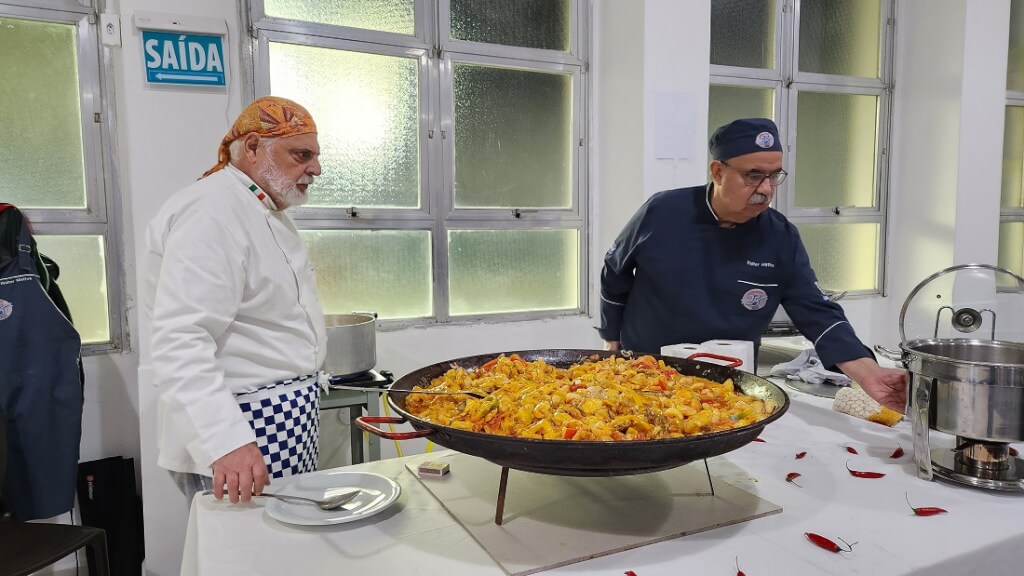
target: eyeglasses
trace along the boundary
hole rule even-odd
[[[729,165],[726,161],[722,160],[722,164],[738,172],[743,179],[745,184],[750,187],[756,188],[760,186],[763,181],[767,180],[772,187],[776,187],[783,183],[789,174],[783,170],[767,173],[755,171],[739,172],[736,168]]]

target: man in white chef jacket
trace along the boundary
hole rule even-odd
[[[319,399],[318,372],[325,358],[326,331],[312,266],[293,220],[283,210],[302,204],[315,177],[321,173],[316,126],[310,114],[300,105],[284,98],[266,97],[255,100],[242,112],[220,145],[217,164],[196,182],[169,197],[147,231],[145,310],[152,322],[152,369],[159,394],[157,432],[159,466],[168,469],[190,501],[197,490],[212,488],[218,500],[227,495],[231,502],[247,502],[274,478],[316,470]]]

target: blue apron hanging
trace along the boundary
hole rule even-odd
[[[80,371],[81,340],[78,333],[45,292],[32,255],[32,241],[27,224],[21,223],[16,256],[0,266],[0,409],[8,421],[7,476],[3,489],[7,506],[17,519],[26,520],[52,517],[68,511],[73,505],[81,432],[83,393]]]
[[[236,395],[236,399],[243,413],[255,432],[257,444],[263,454],[270,478],[275,478],[315,471],[317,467],[319,416],[319,374],[312,374],[278,382],[251,392]]]

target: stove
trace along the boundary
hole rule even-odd
[[[330,376],[328,382],[328,388],[335,386],[343,386],[373,388],[385,388],[391,384],[394,380],[393,374],[389,371],[385,370],[377,371],[375,368],[367,371],[355,374],[342,376]]]
[[[951,482],[972,487],[1007,492],[1024,492],[1024,462],[1019,458],[1016,450],[1006,443],[975,440],[957,437],[958,446],[952,450],[935,448],[931,450],[932,470],[935,476]]]

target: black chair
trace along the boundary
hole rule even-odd
[[[31,574],[56,562],[87,545],[91,553],[92,569],[89,573],[95,576],[110,576],[105,531],[99,528],[60,524],[44,524],[18,521],[6,516],[3,500],[3,490],[6,478],[7,441],[7,419],[0,409],[0,576],[19,576]]]

